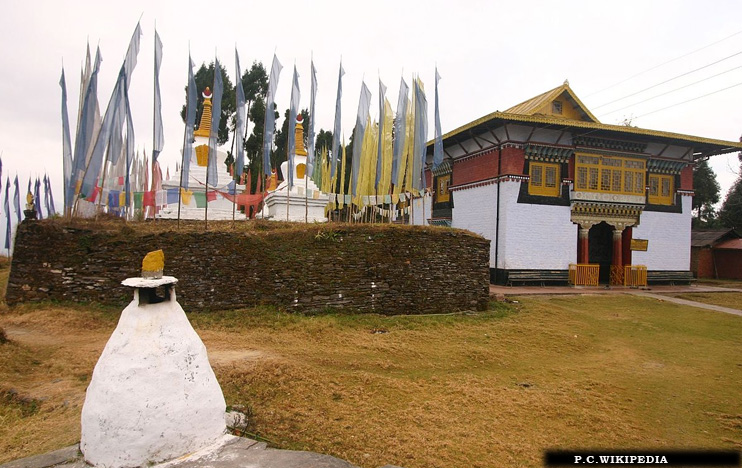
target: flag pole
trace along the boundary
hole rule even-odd
[[[105,164],[104,165],[103,173],[101,177],[100,191],[99,196],[95,219],[97,222],[98,218],[100,209],[103,196],[103,190],[105,183],[106,176],[109,163],[110,147],[109,145],[106,150]]]
[[[235,147],[235,143],[237,131],[235,130],[232,141],[231,149],[231,153],[233,161],[232,166],[232,174],[233,181],[235,181],[236,165],[236,161],[234,153]],[[236,200],[236,194],[237,192],[236,187],[237,183],[235,182],[233,197],[232,203],[233,201],[232,223],[232,227],[235,228],[235,222]],[[229,189],[229,185],[227,188]]]

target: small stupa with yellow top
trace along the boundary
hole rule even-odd
[[[202,112],[198,128],[194,132],[194,156],[189,165],[188,189],[181,190],[181,204],[180,215],[181,219],[204,220],[206,215],[205,205],[208,201],[208,220],[231,220],[233,215],[233,201],[236,195],[244,192],[245,186],[240,184],[232,185],[234,181],[225,163],[228,156],[226,152],[217,149],[215,154],[209,155],[209,138],[211,131],[212,107],[212,91],[207,86],[202,95],[204,99]],[[166,207],[158,211],[157,218],[176,219],[178,215],[178,200],[169,200]],[[207,163],[209,157],[216,158],[217,178],[217,184],[213,186],[209,185],[207,194],[206,189]],[[181,167],[169,179],[162,182],[163,190],[177,193],[181,185]]]
[[[182,308],[176,300],[174,286],[178,279],[164,275],[164,252],[160,250],[147,254],[142,263],[142,276],[124,280],[121,284],[134,288],[134,298],[123,311],[118,324],[95,366],[82,410],[80,449],[86,461],[93,466],[112,468],[146,466],[174,459],[220,443],[226,432],[224,396],[209,362],[205,346],[191,325]],[[158,289],[164,289],[164,296],[158,295]]]
[[[307,152],[304,146],[304,135],[302,117],[300,113],[296,120],[295,135],[296,147],[293,167],[289,169],[289,161],[284,161],[280,167],[283,180],[276,189],[266,196],[262,216],[269,219],[276,220],[306,222],[326,222],[325,209],[329,200],[328,196],[320,191],[316,185],[307,175],[312,171],[307,159]],[[293,176],[293,185],[289,187],[287,175],[291,169]]]

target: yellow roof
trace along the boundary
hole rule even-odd
[[[572,106],[581,116],[581,120],[599,123],[599,121],[587,108],[579,99],[571,89],[567,81],[564,84],[521,103],[506,110],[505,113],[528,115],[537,115],[539,114],[548,115],[548,113],[543,112],[544,108],[557,99],[563,99],[566,97]]]
[[[606,133],[619,134],[625,138],[638,137],[642,140],[653,138],[664,140],[674,140],[670,143],[693,146],[696,152],[702,153],[698,157],[727,153],[742,150],[742,142],[735,142],[662,131],[646,129],[631,126],[604,124],[599,122],[580,101],[566,83],[560,86],[510,108],[504,112],[497,111],[484,116],[449,132],[442,136],[445,145],[446,140],[453,138],[455,140],[468,138],[468,132],[478,127],[493,127],[486,124],[498,122],[503,123],[512,122],[540,124],[565,129],[574,128],[608,132]],[[584,112],[584,118],[579,120],[540,113],[544,106],[563,95],[567,96],[575,104],[575,109]],[[427,145],[434,144],[432,139]]]

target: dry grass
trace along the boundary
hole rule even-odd
[[[735,309],[742,310],[742,292],[729,292],[706,293],[673,294],[673,296],[684,299],[694,301],[726,307]]]
[[[445,467],[540,466],[544,448],[716,447],[742,449],[742,402],[738,396],[742,383],[742,319],[635,296],[597,296],[521,297],[518,304],[500,305],[485,314],[434,317],[300,316],[262,309],[191,315],[191,319],[205,343],[229,405],[251,406],[259,434],[280,447],[330,453],[365,468],[389,463],[407,467]],[[73,444],[79,437],[79,416],[87,382],[95,362],[116,322],[117,310],[42,305],[1,311],[0,322],[12,341],[0,347],[0,392],[13,388],[25,403],[0,398],[0,462]],[[35,412],[23,411],[27,404],[37,404]]]

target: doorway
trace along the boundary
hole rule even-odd
[[[615,229],[604,221],[591,227],[588,236],[589,253],[588,258],[588,262],[592,264],[600,264],[599,277],[599,282],[607,285],[610,281],[610,271],[612,262],[613,248],[612,236]]]

